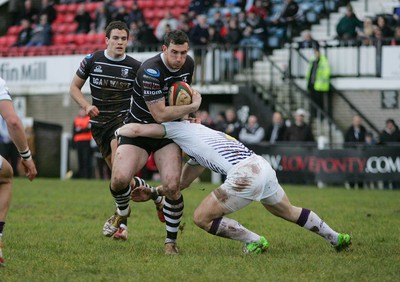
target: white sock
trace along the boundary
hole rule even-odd
[[[257,234],[249,230],[243,226],[238,222],[235,220],[229,218],[223,217],[222,217],[220,221],[216,231],[215,234],[211,232],[209,232],[213,234],[222,237],[240,241],[246,243],[257,242],[260,240],[260,236]]]
[[[338,233],[331,229],[328,224],[327,224],[316,214],[312,211],[310,211],[310,213],[306,222],[304,226],[303,225],[304,228],[313,232],[316,233],[324,238],[329,242],[334,245],[338,244],[337,243]]]

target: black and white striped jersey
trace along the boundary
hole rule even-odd
[[[176,81],[183,81],[191,85],[194,69],[194,62],[192,58],[188,56],[182,68],[178,70],[172,70],[167,67],[163,61],[163,53],[160,53],[155,56],[145,61],[140,68],[134,85],[134,94],[130,112],[127,122],[142,123],[155,123],[155,121],[147,107],[146,102],[157,100],[167,96],[169,87]]]
[[[106,55],[106,50],[98,51],[86,56],[82,61],[76,73],[79,77],[85,80],[89,78],[92,100],[92,104],[96,106],[100,111],[100,115],[91,119],[91,123],[97,125],[104,125],[110,122],[114,123],[119,119],[121,126],[126,118],[130,108],[133,91],[133,85],[139,68],[141,63],[137,60],[127,55],[117,61]]]

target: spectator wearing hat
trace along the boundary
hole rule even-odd
[[[310,98],[318,107],[317,109],[312,103],[310,106],[311,112],[311,116],[316,119],[317,113],[319,108],[326,112],[324,100],[326,100],[328,105],[328,114],[331,115],[331,110],[329,93],[330,87],[330,72],[331,74],[329,63],[327,59],[320,51],[318,42],[314,46],[314,56],[311,58],[306,76],[307,82],[307,88],[309,92]]]
[[[308,115],[308,114],[304,109],[300,108],[298,109],[297,109],[294,115],[294,120],[295,118],[294,124],[293,124],[286,130],[284,139],[285,141],[294,142],[315,142],[315,140],[311,127],[305,121],[305,120]]]

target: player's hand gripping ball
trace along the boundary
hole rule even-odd
[[[192,90],[189,84],[186,83],[182,81],[177,81],[170,86],[168,93],[167,99],[170,106],[173,106],[188,105],[192,103]]]

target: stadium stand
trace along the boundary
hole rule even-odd
[[[45,48],[29,48],[11,47],[15,42],[21,26],[16,25],[10,26],[7,30],[6,34],[0,37],[0,54],[2,57],[13,56],[29,56],[50,55],[83,54],[94,50],[97,48],[104,48],[104,33],[73,34],[78,26],[75,20],[76,11],[81,3],[71,3],[67,4],[56,4],[55,8],[57,12],[57,16],[54,22],[51,26],[53,34],[52,45]],[[180,14],[188,11],[191,0],[170,0],[166,1],[144,0],[138,0],[137,2],[145,17],[147,23],[154,28],[163,17],[166,11],[174,7],[173,14],[176,18]],[[102,2],[90,2],[84,3],[86,9],[94,19],[95,10],[104,3]],[[131,10],[133,4],[133,0],[117,0],[112,4],[117,7],[123,5]]]

